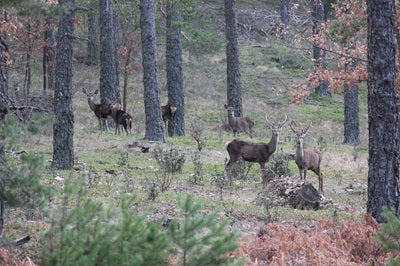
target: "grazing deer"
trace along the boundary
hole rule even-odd
[[[106,121],[105,122],[107,128],[107,132],[109,130],[108,127],[107,120],[111,120],[112,119],[111,114],[111,109],[110,104],[103,103],[97,104],[95,104],[93,100],[95,96],[98,92],[100,90],[96,90],[92,93],[88,92],[84,87],[82,90],[83,92],[87,97],[88,102],[90,109],[94,112],[96,117],[98,118],[101,132],[103,131],[102,121]]]
[[[286,123],[288,119],[286,114],[284,121],[280,123],[276,126],[268,121],[268,118],[266,114],[266,122],[268,127],[272,132],[272,136],[269,143],[256,143],[245,141],[239,139],[235,139],[227,143],[226,145],[230,158],[226,166],[227,177],[229,178],[230,182],[232,182],[231,172],[231,168],[238,160],[242,159],[249,162],[256,162],[260,165],[262,172],[262,181],[264,188],[267,183],[267,177],[265,165],[270,159],[271,155],[277,150],[278,142],[278,138],[281,131]]]
[[[235,117],[234,114],[234,107],[229,107],[225,103],[224,108],[228,110],[228,121],[229,125],[233,131],[234,138],[236,135],[236,133],[243,132],[247,133],[250,137],[251,138],[252,138],[253,132],[253,128],[255,124],[249,117]]]
[[[122,108],[122,107],[120,103],[115,103],[111,105],[111,115],[114,121],[115,125],[115,134],[121,135],[122,131],[120,128],[122,125],[127,135],[132,135],[131,128],[132,130],[132,117],[126,112],[120,109]],[[129,134],[128,132],[129,129]]]
[[[293,120],[290,124],[290,127],[295,134],[296,146],[295,161],[299,169],[300,179],[306,179],[307,170],[311,170],[318,175],[319,187],[319,192],[323,194],[323,176],[320,167],[322,158],[322,154],[319,150],[315,149],[309,149],[303,150],[303,139],[307,134],[310,128],[311,124],[304,130],[300,132],[295,130],[293,127]]]
[[[173,105],[167,104],[168,105],[161,106],[162,116],[162,118],[164,122],[166,135],[168,136],[168,132],[167,123],[168,121],[168,125],[171,124],[173,128],[173,137],[175,134],[175,117],[177,109],[177,107]]]

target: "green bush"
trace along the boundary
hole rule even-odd
[[[222,50],[225,46],[225,40],[211,31],[203,30],[191,29],[189,32],[189,39],[183,38],[183,47],[188,50],[191,54],[199,56],[199,55],[214,54]]]
[[[242,264],[242,260],[235,260],[225,255],[235,250],[239,247],[236,241],[240,236],[238,232],[229,232],[227,228],[228,221],[218,222],[216,212],[206,217],[200,213],[203,206],[203,202],[194,202],[193,195],[188,195],[185,199],[178,198],[178,204],[180,208],[180,219],[172,221],[169,227],[169,231],[172,242],[174,246],[174,251],[179,259],[179,265],[233,265]]]
[[[289,157],[287,154],[281,153],[275,153],[272,157],[270,161],[268,163],[266,168],[267,172],[267,176],[271,179],[274,178],[278,178],[284,176],[289,176],[291,175],[291,171],[289,165]]]
[[[172,145],[169,145],[168,149],[166,150],[162,149],[160,146],[156,147],[154,151],[153,152],[153,156],[159,166],[161,171],[168,173],[178,173],[182,172],[182,168],[184,164],[185,160],[185,155]]]
[[[394,211],[386,208],[382,212],[382,216],[387,222],[382,224],[382,231],[378,232],[374,238],[377,243],[381,246],[383,250],[389,252],[393,254],[397,254],[398,256],[392,257],[388,265],[400,265],[400,256],[398,255],[400,250],[400,218],[396,216]]]

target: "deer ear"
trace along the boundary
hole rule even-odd
[[[82,88],[82,92],[85,94],[87,94],[87,93],[85,88]]]
[[[97,94],[99,90],[98,88],[94,93],[95,94]]]

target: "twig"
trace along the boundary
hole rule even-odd
[[[19,246],[24,244],[28,242],[30,240],[30,236],[29,235],[25,235],[27,236],[24,236],[14,241],[15,246]]]

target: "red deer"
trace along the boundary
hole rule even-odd
[[[267,183],[267,177],[265,165],[269,161],[272,154],[277,150],[278,142],[278,138],[281,131],[286,123],[288,119],[286,114],[284,121],[280,123],[276,126],[268,121],[268,118],[266,114],[266,122],[268,127],[272,132],[272,136],[269,143],[255,143],[238,139],[235,139],[227,143],[227,150],[229,154],[230,158],[226,166],[227,176],[232,183],[231,168],[237,161],[241,159],[245,161],[259,163],[262,171],[262,181],[264,188]]]
[[[88,102],[90,109],[94,112],[96,117],[98,118],[101,132],[103,131],[102,121],[105,121],[106,126],[108,132],[108,127],[107,120],[111,120],[112,119],[111,114],[111,109],[110,104],[103,103],[97,104],[95,104],[93,100],[94,100],[95,95],[97,94],[99,90],[98,89],[93,92],[94,93],[87,92],[85,88],[82,89],[83,92],[87,97]]]
[[[167,123],[168,121],[168,125],[172,124],[171,125],[173,129],[173,137],[175,134],[175,117],[177,109],[177,107],[173,105],[167,104],[168,105],[161,106],[162,116],[162,118],[164,122],[166,135],[168,136],[168,132]]]
[[[132,135],[132,117],[126,112],[120,109],[122,108],[122,107],[120,103],[115,103],[111,105],[111,114],[115,124],[115,134],[121,135],[121,131],[123,130],[120,129],[122,125],[127,135]]]
[[[253,128],[255,124],[249,117],[235,117],[234,114],[234,110],[236,110],[232,107],[230,107],[225,104],[224,106],[228,111],[228,121],[229,125],[233,131],[233,135],[235,138],[236,134],[236,133],[243,132],[247,133],[250,137],[251,138],[252,138],[253,132]]]
[[[303,150],[303,139],[307,134],[310,128],[311,124],[304,130],[300,132],[296,131],[293,127],[293,120],[290,124],[290,127],[295,134],[296,146],[295,161],[299,169],[300,179],[306,180],[306,176],[307,170],[312,170],[318,176],[319,186],[319,192],[323,194],[323,176],[320,168],[322,157],[322,153],[317,149],[309,149]]]

